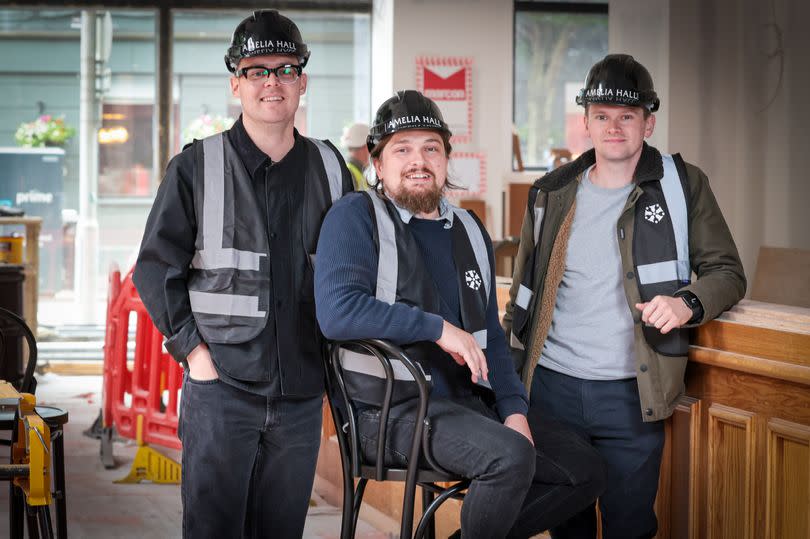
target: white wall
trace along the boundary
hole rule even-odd
[[[669,2],[665,0],[613,0],[609,2],[608,43],[609,52],[630,54],[650,71],[655,88],[662,105],[656,116],[656,125],[653,135],[647,142],[666,152],[669,144],[669,122],[671,107],[670,100],[669,67]]]
[[[473,135],[471,144],[454,144],[454,151],[472,151],[486,153],[488,189],[486,197],[489,229],[495,238],[501,236],[501,194],[504,175],[511,171],[512,66],[513,58],[513,0],[374,0],[372,20],[372,113],[394,90],[415,88],[416,80],[415,58],[422,56],[457,56],[473,58],[473,90],[474,104]]]
[[[749,279],[753,278],[758,250],[761,245],[810,249],[810,213],[806,208],[810,200],[810,183],[806,179],[804,155],[810,147],[810,135],[806,130],[810,117],[810,106],[805,95],[810,82],[806,53],[810,40],[804,24],[810,15],[810,4],[803,0],[742,1],[731,10],[723,0],[677,2],[679,11],[673,9],[671,54],[673,90],[677,115],[673,117],[670,136],[674,147],[689,147],[689,157],[706,171],[735,236]],[[779,56],[768,57],[778,48],[777,33],[782,35],[781,66]],[[688,40],[674,40],[675,35],[690,36]],[[689,48],[682,46],[683,41],[691,42]]]

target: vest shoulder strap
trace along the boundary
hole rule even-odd
[[[455,217],[459,219],[464,227],[474,253],[476,261],[482,273],[481,277],[486,291],[486,298],[488,299],[490,295],[492,271],[489,262],[489,258],[483,231],[483,226],[473,212],[451,205],[451,209],[454,213]]]
[[[333,145],[327,140],[323,140],[307,137],[308,140],[314,143],[320,154],[324,165],[329,185],[331,199],[333,203],[339,199],[342,195],[342,168],[340,165],[339,154]]]
[[[688,175],[685,163],[680,153],[676,153],[671,156],[676,167],[683,191],[687,210],[687,215],[689,215],[691,211],[690,202],[690,192],[688,180]]]
[[[398,256],[395,225],[386,207],[385,203],[376,192],[366,192],[362,193],[371,200],[373,208],[373,219],[376,224],[378,243],[378,259],[377,280],[375,297],[379,300],[393,305],[396,301],[399,263]]]

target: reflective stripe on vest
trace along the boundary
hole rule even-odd
[[[225,186],[224,181],[224,133],[218,136],[208,137],[202,141],[204,154],[203,225],[203,249],[195,253],[191,263],[193,268],[206,270],[233,269],[259,271],[260,259],[267,254],[223,247]],[[192,311],[200,313],[258,318],[263,318],[267,312],[258,310],[258,297],[243,295],[214,293],[189,290],[189,298]]]
[[[379,242],[377,281],[375,298],[389,304],[395,304],[396,296],[398,273],[398,255],[394,225],[389,215],[382,199],[372,193],[370,197],[373,203],[377,226]]]
[[[485,241],[477,224],[471,215],[464,209],[453,206],[450,206],[456,218],[459,218],[465,228],[475,255],[476,261],[482,273],[482,278],[486,293],[486,297],[489,298],[491,285],[491,269],[489,265],[488,255]]]
[[[684,191],[679,176],[677,168],[671,155],[662,155],[664,174],[660,182],[672,225],[676,246],[677,259],[642,265],[637,266],[638,280],[639,284],[642,285],[673,281],[688,283],[691,277],[691,270],[689,258],[688,227],[688,219],[687,204]]]
[[[534,207],[534,225],[533,229],[534,241],[535,245],[538,243],[540,236],[542,228],[545,207]]]
[[[373,356],[341,348],[339,354],[342,369],[371,376],[382,379],[386,378],[384,367],[380,361]],[[402,381],[413,381],[414,378],[402,361],[395,359],[389,359],[393,371],[394,379]],[[431,381],[431,376],[425,373],[421,365],[417,362],[413,362],[422,372],[426,380]]]
[[[224,133],[219,136],[209,137],[203,140],[204,156],[203,242],[203,250],[196,252],[191,263],[192,267],[199,269],[236,269],[258,271],[260,267],[260,259],[267,254],[223,247],[224,213],[225,190],[224,179]]]
[[[523,309],[527,309],[533,293],[529,288],[522,284],[519,285],[517,296],[516,295],[515,304]]]
[[[324,142],[318,139],[310,138],[309,140],[315,144],[319,151],[323,162],[328,180],[332,204],[342,197],[342,179],[341,168],[337,158],[332,149]]]
[[[515,334],[516,326],[524,327],[528,317],[528,309],[534,292],[529,286],[533,273],[534,258],[536,254],[536,247],[540,240],[544,220],[545,206],[537,207],[537,200],[543,201],[547,198],[544,193],[540,193],[535,186],[530,192],[530,197],[527,204],[531,204],[533,232],[533,248],[529,255],[524,271],[523,283],[520,283],[514,304],[515,308],[513,312],[513,326],[510,332],[510,346],[523,350],[524,346]]]

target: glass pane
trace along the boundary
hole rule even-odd
[[[99,148],[99,167],[98,190],[100,197],[152,196],[155,183],[153,176],[153,117],[155,98],[155,76],[156,58],[155,14],[151,11],[111,11],[112,21],[112,47],[108,65],[110,73],[102,100],[102,125],[98,136]]]
[[[70,9],[1,9],[0,14],[0,119],[0,205],[12,204],[24,210],[27,216],[41,217],[43,221],[40,233],[39,288],[41,294],[50,295],[62,290],[69,275],[65,270],[65,262],[71,255],[71,235],[66,233],[63,221],[63,211],[77,206],[79,155],[78,131],[79,121],[79,11]],[[0,226],[0,235],[24,233],[22,225]]]
[[[370,114],[370,17],[363,14],[285,12],[298,26],[312,53],[304,72],[308,77],[308,93],[301,100],[295,123],[298,130],[304,135],[330,139],[337,144],[344,126],[357,121],[368,122]],[[238,99],[231,95],[227,71],[223,59],[234,29],[248,12],[176,11],[174,18],[173,52],[174,64],[174,89],[178,111],[173,132],[173,153],[177,153],[194,138],[201,138],[227,127],[239,116],[241,109]]]
[[[590,143],[585,135],[582,122],[583,110],[575,104],[575,96],[582,87],[589,68],[608,52],[608,14],[549,12],[517,12],[515,17],[515,46],[514,121],[520,140],[521,154],[525,168],[538,168],[547,166],[552,156],[552,149],[567,149],[575,156],[590,148]]]

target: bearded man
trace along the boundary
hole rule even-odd
[[[381,338],[403,346],[433,380],[428,415],[431,425],[430,450],[440,467],[472,480],[463,504],[460,529],[464,537],[529,537],[558,523],[592,503],[604,487],[603,460],[578,437],[558,423],[527,416],[528,404],[525,390],[514,368],[498,318],[491,242],[485,228],[472,213],[452,205],[445,199],[451,135],[436,104],[415,90],[401,91],[380,106],[367,142],[377,179],[375,190],[349,194],[334,205],[325,218],[318,245],[315,279],[316,313],[325,337],[337,340]],[[409,400],[391,407],[388,433],[392,461],[409,453],[409,438],[415,401]],[[370,447],[376,446],[380,410],[372,405],[358,403],[360,431]],[[373,463],[374,454],[363,456]]]

